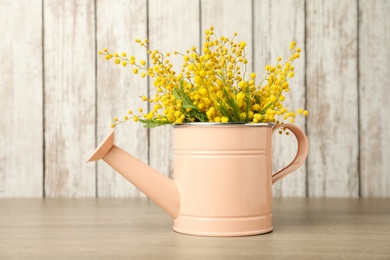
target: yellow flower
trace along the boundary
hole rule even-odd
[[[140,116],[144,118],[141,122],[148,126],[154,126],[167,123],[208,122],[252,122],[257,123],[262,122],[278,122],[282,120],[294,121],[296,114],[285,107],[282,103],[286,99],[285,92],[290,91],[289,79],[295,76],[293,62],[300,57],[301,48],[296,48],[296,42],[289,43],[293,54],[283,63],[281,57],[277,57],[277,64],[267,64],[265,68],[266,72],[264,78],[255,81],[257,72],[250,72],[247,66],[248,62],[245,49],[247,45],[245,41],[235,42],[236,33],[231,37],[222,36],[218,37],[214,34],[214,28],[210,27],[205,33],[202,53],[194,46],[184,52],[173,51],[174,55],[183,55],[183,64],[179,71],[175,70],[170,61],[170,52],[162,52],[158,50],[146,49],[150,61],[142,60],[137,61],[135,57],[124,53],[120,56],[116,53],[112,54],[105,49],[101,53],[108,60],[114,57],[115,64],[130,65],[134,74],[139,74],[142,78],[149,77],[152,82],[151,87],[155,87],[155,95],[149,98],[145,95],[140,98],[154,104],[148,114],[142,114],[142,108],[137,109],[141,114],[135,117],[130,109],[128,113],[137,122]],[[135,41],[143,47],[148,48],[147,41],[138,39]],[[308,115],[307,110],[297,109],[297,115]],[[118,120],[114,122],[114,126],[123,122]],[[124,121],[128,120],[129,116],[124,116]]]
[[[246,47],[246,43],[247,42],[243,41],[241,42],[240,43],[240,48],[243,49]]]
[[[221,121],[222,123],[226,123],[230,120],[228,118],[223,116],[222,118],[221,116]]]
[[[174,117],[180,117],[181,114],[180,111],[175,111],[174,115],[176,116]]]

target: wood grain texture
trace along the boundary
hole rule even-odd
[[[252,70],[253,57],[252,52],[252,0],[231,0],[227,1],[221,0],[201,0],[201,26],[202,30],[201,35],[202,44],[205,39],[204,31],[210,28],[210,26],[214,26],[216,35],[220,36],[222,35],[229,38],[233,37],[234,32],[238,33],[238,37],[235,37],[235,41],[239,42],[243,41],[247,42],[246,53],[246,57],[248,61],[247,68],[248,69],[247,76],[249,75]],[[242,74],[244,71],[242,68]]]
[[[162,53],[177,51],[184,52],[194,46],[199,49],[199,23],[200,19],[199,14],[199,1],[189,1],[171,0],[167,1],[149,0],[149,38],[150,42],[149,46],[151,50],[159,49]],[[165,126],[150,130],[149,158],[151,166],[165,175],[172,177],[173,171],[173,130],[172,126]],[[173,66],[177,72],[181,70],[183,59],[180,55],[174,56],[171,59]],[[154,89],[152,81],[150,84],[149,96],[154,97]]]
[[[303,108],[305,104],[305,51],[304,47],[305,37],[305,24],[304,1],[300,0],[278,1],[264,0],[262,1],[254,1],[254,43],[255,71],[260,78],[263,78],[266,73],[264,69],[266,64],[276,64],[278,55],[286,61],[291,53],[289,48],[291,41],[296,41],[298,46],[303,50],[301,58],[294,62],[295,72],[295,77],[289,81],[291,91],[285,94],[286,99],[284,105],[292,111],[296,111],[299,108]],[[278,197],[302,197],[306,196],[306,168],[303,164],[299,169],[275,184],[273,188],[273,196]],[[273,171],[275,172],[280,170],[289,164],[294,158],[296,151],[297,143],[293,135],[288,136],[275,133],[273,137]],[[296,118],[295,124],[299,125],[305,132],[305,118],[300,116]]]
[[[88,1],[1,0],[0,5],[0,58],[2,62],[0,71],[0,197],[42,197],[45,190],[47,197],[80,197],[99,196],[104,197],[143,196],[139,191],[103,163],[85,165],[84,161],[109,131],[110,120],[115,116],[122,117],[129,109],[147,105],[137,100],[138,96],[148,93],[153,96],[153,84],[148,90],[146,80],[132,74],[130,67],[123,68],[96,56],[97,50],[107,47],[111,50],[125,51],[142,59],[146,53],[133,42],[133,38],[150,38],[150,47],[165,51],[179,50],[184,51],[192,46],[199,48],[205,29],[213,25],[218,33],[228,35],[238,31],[238,39],[247,41],[248,56],[258,76],[263,76],[263,65],[287,54],[290,40],[295,40],[303,50],[302,58],[295,63],[296,75],[285,103],[293,110],[304,106],[304,86],[306,81],[306,101],[310,114],[306,122],[302,119],[295,122],[303,128],[306,123],[310,146],[307,164],[275,185],[274,196],[347,197],[390,197],[390,178],[388,173],[390,153],[389,114],[386,105],[390,98],[386,86],[390,84],[389,17],[389,0],[366,1],[358,0],[331,1],[277,0],[236,0],[160,1],[156,0],[112,1],[104,0]],[[172,126],[146,130],[139,125],[130,122],[117,128],[117,144],[145,162],[167,175],[173,174]],[[281,168],[293,158],[295,144],[294,137],[274,135],[273,171]],[[172,57],[174,64],[180,68],[182,57]]]
[[[318,197],[357,197],[359,193],[358,158],[358,99],[357,92],[358,88],[357,53],[357,15],[356,0],[340,1],[306,1],[306,22],[307,88],[307,105],[311,114],[308,119],[308,136],[311,144],[308,164],[309,196]]]
[[[46,197],[95,197],[95,164],[85,164],[86,158],[95,145],[95,33],[94,2],[86,0],[82,1],[61,1],[44,1],[44,64],[45,98],[45,185]]]
[[[111,130],[109,126],[113,118],[117,117],[122,120],[129,109],[135,111],[141,106],[146,112],[148,104],[142,101],[139,97],[148,94],[147,79],[133,74],[131,66],[124,67],[115,64],[114,60],[106,61],[103,56],[99,56],[97,62],[97,130],[98,142],[102,141]],[[142,59],[146,60],[147,50],[134,41],[136,38],[143,39],[147,38],[147,0],[132,1],[130,5],[128,1],[120,1],[98,0],[97,5],[97,49],[101,50],[106,47],[112,53],[116,52],[120,54],[125,52],[136,57],[138,61]],[[131,121],[117,127],[116,132],[116,144],[137,158],[148,164],[148,131],[139,123],[135,123]],[[139,196],[141,192],[103,162],[99,161],[97,169],[97,196],[102,197],[116,197]]]
[[[145,199],[57,199],[35,200],[0,200],[0,259],[222,259],[297,259],[301,260],[324,259],[390,259],[390,199],[298,199],[286,198],[273,200],[273,232],[259,236],[227,238],[190,236],[172,232],[172,221],[167,214]]]
[[[0,1],[0,29],[1,33],[0,48],[0,100],[0,197],[41,197],[43,192],[43,149],[42,144],[43,140],[42,91],[43,84],[42,77],[42,9],[40,0],[26,1]]]
[[[390,1],[359,1],[359,8],[360,12],[359,19],[359,92],[360,118],[360,143],[361,197],[390,197],[390,177],[389,173],[390,163],[390,116],[388,106],[390,99],[390,93],[388,90],[390,83],[390,68],[389,64],[390,58]]]

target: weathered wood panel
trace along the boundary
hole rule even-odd
[[[189,1],[171,0],[167,1],[149,0],[149,31],[150,49],[157,49],[163,52],[168,52],[179,51],[184,52],[194,46],[199,49],[199,23],[200,19],[199,14],[199,1]],[[166,175],[171,176],[173,172],[173,128],[169,126],[150,129],[149,159],[151,166]],[[173,56],[171,60],[174,67],[177,71],[181,71],[181,66],[183,62],[183,57],[179,56]],[[151,81],[150,85],[149,96],[154,97],[154,88]]]
[[[359,1],[359,8],[360,12],[359,21],[360,28],[359,35],[359,76],[360,125],[360,143],[361,197],[390,197],[390,177],[389,173],[390,163],[390,116],[388,106],[390,99],[390,93],[388,90],[390,83],[390,13],[390,2],[385,0],[378,1]]]
[[[122,120],[129,109],[135,110],[141,106],[146,112],[147,104],[138,97],[148,94],[147,79],[133,74],[131,66],[124,67],[115,64],[114,60],[106,61],[103,56],[99,56],[97,62],[97,130],[98,142],[102,141],[111,130],[110,125],[114,116]],[[147,35],[147,0],[132,1],[130,5],[128,1],[120,1],[98,0],[97,5],[97,49],[101,50],[106,47],[111,52],[121,54],[125,51],[128,56],[133,55],[139,60],[146,60],[147,50],[133,41],[137,38],[145,39]],[[131,121],[117,127],[116,132],[116,144],[144,162],[148,163],[148,131],[139,123],[135,123]],[[140,192],[120,175],[114,171],[111,167],[100,161],[97,168],[97,196],[102,197],[116,197],[139,196]]]
[[[42,142],[43,138],[42,93],[42,11],[40,0],[26,1],[0,1],[0,29],[1,33],[0,48],[0,134],[0,197],[42,197],[43,183],[43,151]]]
[[[44,1],[44,43],[45,119],[45,189],[47,197],[90,197],[95,196],[95,164],[85,164],[86,158],[95,145],[95,29],[94,2],[86,0],[82,1],[61,1]]]
[[[291,53],[289,48],[291,41],[296,41],[298,46],[303,50],[301,58],[294,62],[295,72],[295,77],[289,81],[291,87],[291,91],[285,94],[286,99],[284,103],[286,107],[293,111],[304,107],[305,103],[305,51],[304,47],[305,37],[305,25],[304,0],[275,1],[264,0],[262,1],[254,1],[254,52],[255,62],[254,67],[259,79],[264,77],[266,73],[264,69],[266,64],[276,64],[278,55],[286,61]],[[272,194],[276,197],[302,197],[306,196],[306,168],[303,164],[299,169],[294,172],[274,185]],[[288,136],[275,133],[273,137],[273,168],[274,172],[278,171],[289,164],[295,156],[297,146],[296,140],[292,135]],[[305,119],[301,117],[297,117],[295,123],[305,131]]]
[[[215,33],[219,36],[223,35],[229,38],[233,37],[234,32],[238,32],[238,36],[234,39],[239,42],[242,41],[247,41],[246,54],[248,62],[247,66],[248,70],[247,75],[249,75],[252,68],[253,59],[252,52],[252,0],[232,0],[228,1],[220,0],[201,0],[201,26],[202,30],[201,35],[202,44],[205,39],[204,35],[204,31],[212,26],[215,26]]]
[[[286,104],[293,109],[304,107],[305,99],[304,85],[307,84],[307,107],[310,112],[307,123],[310,149],[307,165],[275,185],[274,196],[299,196],[328,197],[354,197],[360,195],[364,197],[390,197],[390,178],[387,171],[390,154],[390,137],[387,130],[390,124],[386,103],[390,98],[385,87],[390,83],[389,20],[390,4],[387,0],[364,1],[353,0],[337,1],[271,0],[221,1],[202,0],[196,1],[160,1],[156,0],[116,1],[110,3],[106,0],[88,1],[48,1],[2,0],[0,4],[1,52],[0,87],[0,197],[41,197],[45,189],[47,197],[82,197],[98,195],[104,197],[141,196],[140,192],[102,162],[96,164],[83,162],[110,130],[109,125],[113,116],[122,117],[130,108],[147,107],[136,97],[148,93],[153,96],[153,86],[148,89],[146,80],[132,74],[130,67],[115,67],[112,61],[106,62],[102,56],[96,61],[96,52],[105,47],[111,50],[124,51],[139,58],[146,58],[145,51],[133,42],[134,38],[150,38],[150,47],[165,51],[179,50],[184,51],[192,46],[199,47],[205,29],[213,24],[217,33],[229,36],[237,30],[239,40],[248,41],[247,54],[258,76],[262,76],[264,65],[288,53],[289,42],[294,39],[303,50],[302,58],[295,63],[296,73]],[[117,128],[117,144],[145,162],[150,158],[150,164],[167,175],[173,174],[172,127],[164,127],[147,131],[138,124],[130,122]],[[295,144],[294,137],[274,135],[274,171],[281,168],[292,159]],[[181,57],[174,57],[174,63],[178,69],[182,63]],[[295,122],[303,128],[305,124],[303,119]]]
[[[332,1],[306,1],[306,20],[307,90],[307,105],[311,114],[308,119],[308,131],[311,149],[308,160],[309,197],[355,197],[359,195],[358,156],[358,107],[357,34],[357,0],[340,1],[334,0]]]

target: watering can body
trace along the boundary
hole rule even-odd
[[[261,234],[272,231],[272,184],[296,169],[303,163],[307,156],[308,146],[306,135],[295,125],[252,124],[232,124],[192,123],[174,126],[174,181],[160,174],[114,145],[113,132],[94,153],[90,160],[103,159],[136,186],[174,218],[174,230],[180,233],[205,236],[241,236]],[[286,127],[294,134],[298,141],[298,148],[296,157],[289,165],[277,173],[272,175],[271,151],[272,147],[272,132],[281,127]]]

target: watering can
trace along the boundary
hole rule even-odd
[[[233,123],[188,123],[174,125],[174,180],[168,178],[115,145],[115,129],[110,133],[87,161],[103,160],[132,183],[174,219],[173,230],[180,233],[204,236],[243,236],[260,234],[272,231],[272,185],[299,167],[306,159],[308,152],[308,141],[306,135],[298,126],[291,124],[268,124],[263,123],[255,124]],[[281,128],[288,129],[293,133],[297,140],[298,147],[296,155],[290,164],[275,174],[272,174],[271,150],[272,146],[272,133]]]

